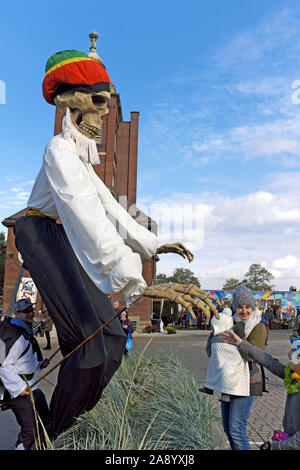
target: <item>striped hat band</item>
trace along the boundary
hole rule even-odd
[[[87,92],[110,91],[110,79],[103,65],[92,59],[86,54],[82,52],[74,50],[67,50],[55,54],[50,57],[46,64],[45,75],[42,87],[44,99],[49,103],[55,105],[53,99],[56,95],[66,91],[71,90]]]

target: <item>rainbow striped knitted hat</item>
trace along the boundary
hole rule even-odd
[[[51,56],[46,63],[45,74],[42,87],[44,99],[50,104],[55,105],[53,98],[57,95],[70,90],[88,92],[110,91],[110,79],[103,65],[92,59],[85,53],[75,50],[65,50],[57,53]]]

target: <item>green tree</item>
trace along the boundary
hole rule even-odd
[[[3,291],[4,281],[5,265],[6,245],[6,236],[4,232],[0,232],[0,306],[2,309],[3,299]]]
[[[194,284],[199,287],[201,287],[200,283],[198,279],[192,271],[186,268],[177,268],[173,273],[171,276],[167,276],[167,275],[163,273],[159,273],[156,278],[156,283],[159,284],[171,282],[173,283],[188,284]]]
[[[167,275],[163,273],[159,273],[158,275],[157,273],[156,280],[156,284],[162,284],[170,282],[168,280],[168,279]]]
[[[226,290],[231,291],[236,289],[240,283],[241,282],[237,279],[234,278],[230,278],[226,280],[222,288],[222,290]]]
[[[256,263],[257,264],[252,264],[249,268],[248,272],[245,274],[245,278],[242,282],[248,289],[253,290],[259,291],[272,290],[275,286],[269,283],[275,278],[270,271],[269,271],[260,264]]]

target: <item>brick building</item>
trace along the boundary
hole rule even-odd
[[[139,222],[150,230],[156,232],[156,223],[136,207],[138,144],[138,134],[139,112],[131,112],[130,121],[123,120],[120,96],[116,91],[115,86],[111,83],[111,98],[109,106],[109,113],[103,117],[102,136],[102,143],[97,146],[101,163],[94,166],[94,170],[121,203],[127,205],[126,210],[130,208],[130,212]],[[17,251],[15,247],[13,229],[15,220],[25,214],[25,209],[6,218],[2,224],[8,228],[4,285],[3,312],[7,311],[21,266]],[[139,332],[149,321],[152,309],[152,300],[144,298],[131,307],[128,312],[131,319],[137,322],[137,328]],[[156,273],[154,259],[143,261],[143,276],[149,286],[151,285]],[[54,128],[55,135],[61,132],[62,114],[56,109]],[[120,306],[124,305],[122,295],[113,295],[112,299],[120,300]],[[38,294],[37,310],[42,302]],[[30,273],[24,271],[24,277],[30,277]]]

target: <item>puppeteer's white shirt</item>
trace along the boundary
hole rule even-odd
[[[43,361],[38,361],[37,353],[33,351],[31,343],[22,335],[14,343],[6,357],[1,360],[0,374],[0,378],[7,391],[9,392],[11,398],[15,398],[23,392],[26,387],[26,383],[21,376],[23,374],[30,374],[42,370],[40,367]],[[37,379],[35,375],[27,381],[31,387]],[[38,387],[38,383],[31,388],[35,391]],[[24,351],[28,349],[28,351],[23,355]]]
[[[60,218],[72,247],[80,263],[99,290],[106,294],[121,292],[124,296],[127,306],[132,303],[132,296],[141,295],[147,286],[142,276],[142,264],[141,257],[146,259],[152,257],[157,251],[157,236],[136,222],[121,205],[117,202],[108,189],[94,171],[91,163],[85,158],[80,158],[74,141],[70,136],[68,129],[71,124],[65,117],[63,124],[63,132],[50,140],[46,147],[42,166],[34,184],[28,203],[28,207],[33,208],[54,219]],[[85,138],[81,133],[81,138],[87,139],[91,144],[91,139]]]

